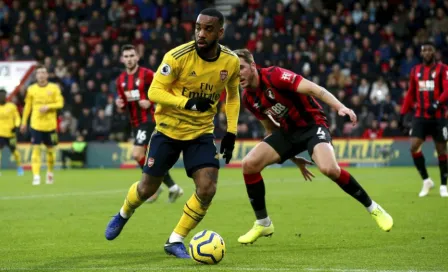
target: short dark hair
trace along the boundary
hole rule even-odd
[[[209,16],[218,18],[218,22],[221,27],[223,27],[224,23],[224,17],[222,13],[216,9],[214,8],[206,8],[200,12],[200,14]]]
[[[422,43],[421,46],[432,46],[435,50],[436,48],[436,47],[434,43],[430,41],[426,41]]]
[[[121,49],[121,54],[125,51],[132,50],[136,50],[135,46],[131,44],[126,44],[122,46]]]
[[[2,93],[6,94],[7,92],[5,89],[1,88],[0,91],[0,93]]]

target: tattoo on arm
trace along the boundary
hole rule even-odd
[[[318,97],[321,98],[325,96],[327,91],[323,88],[321,88],[320,93],[319,91]]]

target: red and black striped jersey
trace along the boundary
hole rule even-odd
[[[245,89],[243,92],[243,102],[246,108],[254,114],[260,121],[269,118],[273,123],[286,131],[293,131],[297,128],[307,127],[314,125],[320,125],[328,127],[327,119],[319,103],[312,97],[296,92],[298,86],[303,77],[290,71],[279,67],[273,66],[274,67],[263,68],[258,70],[260,80],[258,89]]]
[[[126,71],[120,74],[116,81],[117,92],[120,98],[124,100],[126,106],[129,111],[131,123],[132,127],[138,127],[140,124],[148,122],[154,122],[154,116],[155,106],[153,103],[150,108],[146,109],[141,108],[138,103],[141,100],[148,100],[147,92],[152,82],[154,73],[152,70],[142,67],[138,67],[137,71],[133,74],[128,74]]]
[[[448,97],[448,67],[442,63],[436,63],[428,66],[421,64],[415,65],[411,71],[409,82],[409,88],[403,105],[401,110],[401,114],[407,114],[415,105],[415,117],[428,119],[435,118],[439,119],[441,118],[445,118],[447,108],[445,104]],[[426,110],[437,101],[439,101],[440,105],[434,116],[429,115]]]

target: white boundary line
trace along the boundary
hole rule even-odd
[[[103,270],[110,271],[183,271],[187,270],[206,271],[214,270],[215,271],[297,271],[320,272],[442,272],[444,271],[432,270],[379,270],[361,269],[339,268],[277,268],[255,267],[230,267],[210,266],[198,265],[196,266],[170,267],[133,267],[135,268],[127,267],[81,267],[77,268],[73,267],[53,267],[31,268],[4,268],[0,267],[0,271],[105,271]]]
[[[49,194],[45,194],[14,196],[0,196],[0,201],[5,200],[24,200],[29,199],[52,198],[61,197],[84,196],[107,195],[112,194],[123,193],[127,192],[128,188],[124,188],[121,190],[117,190],[91,191],[71,192],[65,193]],[[265,183],[307,183],[328,181],[329,183],[331,182],[328,178],[324,177],[320,177],[314,178],[312,182],[302,180],[301,175],[296,178],[281,178],[278,180],[270,180]],[[218,187],[237,186],[244,186],[244,181],[235,182],[235,180],[218,180]],[[362,181],[372,180],[376,180],[379,178],[373,175],[371,176],[363,176]],[[186,188],[193,187],[193,183],[186,186],[182,186]],[[394,175],[391,175],[392,178]]]

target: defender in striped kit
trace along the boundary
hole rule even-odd
[[[281,164],[290,158],[300,168],[305,180],[311,180],[313,176],[306,168],[308,161],[295,155],[307,150],[321,173],[325,175],[332,180],[344,191],[365,207],[382,230],[389,231],[393,228],[393,219],[381,206],[371,199],[365,190],[349,172],[339,167],[331,142],[331,138],[326,117],[315,98],[319,99],[337,111],[340,116],[348,116],[353,124],[357,123],[357,118],[354,112],[343,104],[324,88],[288,70],[275,66],[261,69],[257,69],[252,54],[246,49],[234,50],[240,59],[240,84],[244,88],[242,102],[260,121],[266,130],[266,137],[245,156],[242,163],[243,176],[248,196],[256,217],[253,227],[245,234],[239,237],[238,242],[244,244],[253,243],[260,237],[273,235],[274,226],[267,212],[265,200],[265,186],[261,172],[265,167],[276,163]]]
[[[447,152],[448,130],[446,122],[447,114],[447,108],[446,103],[448,99],[448,67],[442,63],[437,63],[435,57],[435,46],[430,41],[421,46],[421,55],[423,62],[413,67],[409,79],[409,87],[401,112],[400,124],[403,128],[403,121],[404,115],[408,113],[415,107],[415,112],[412,127],[410,132],[411,140],[411,153],[416,167],[423,181],[422,189],[419,194],[420,197],[424,197],[429,193],[430,189],[434,187],[434,183],[428,174],[425,163],[425,159],[421,151],[421,148],[427,136],[432,136],[438,156],[441,182],[440,193],[441,197],[448,197],[447,182],[448,171],[447,156]]]

